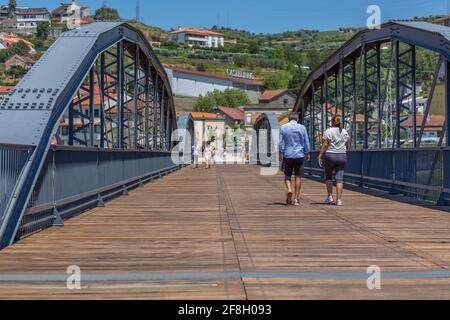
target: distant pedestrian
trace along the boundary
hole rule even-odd
[[[198,145],[194,145],[192,148],[193,162],[193,168],[198,168],[199,159],[200,149]]]
[[[212,152],[213,154],[212,146],[208,143],[205,148],[204,152],[205,168],[208,169],[210,168],[212,159]]]
[[[298,123],[298,113],[291,113],[289,116],[289,123],[282,126],[280,134],[280,158],[283,163],[285,178],[285,184],[287,189],[286,204],[293,204],[296,206],[300,205],[301,180],[303,172],[304,160],[310,161],[310,150],[309,139],[306,128],[301,124]],[[292,175],[295,175],[295,195],[293,192],[291,181]]]
[[[328,195],[325,201],[326,204],[334,204],[333,193],[333,173],[335,173],[336,185],[336,205],[340,206],[343,204],[342,197],[344,186],[344,172],[347,162],[347,152],[349,145],[349,133],[344,129],[341,115],[335,115],[332,119],[332,128],[327,129],[324,136],[318,160],[319,160],[319,166],[321,167],[325,166],[326,186]]]

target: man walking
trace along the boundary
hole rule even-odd
[[[280,134],[280,157],[283,163],[285,178],[285,183],[287,190],[287,194],[286,203],[298,206],[300,205],[299,196],[300,198],[301,182],[301,177],[303,173],[304,160],[310,161],[310,148],[309,139],[306,128],[301,124],[298,123],[298,113],[291,113],[289,116],[289,123],[282,126]],[[291,179],[292,175],[295,175],[295,195],[293,192]]]

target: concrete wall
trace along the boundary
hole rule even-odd
[[[166,68],[166,72],[170,81],[173,93],[176,95],[191,97],[205,96],[209,92],[213,91],[216,89],[222,91],[228,88],[236,88],[243,89],[249,97],[252,103],[256,103],[262,92],[251,90],[245,90],[245,85],[237,86],[230,80],[207,77],[182,73],[179,73],[170,69]]]
[[[225,120],[209,120],[207,119],[203,120],[199,119],[194,121],[195,143],[195,145],[202,146],[204,142],[205,144],[209,138],[208,132],[211,128],[215,132],[215,136],[219,139],[225,132]]]

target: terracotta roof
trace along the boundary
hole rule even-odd
[[[265,101],[269,102],[272,101],[285,94],[288,94],[294,97],[294,96],[289,90],[285,89],[280,89],[278,90],[267,90],[263,92],[259,99],[260,102],[265,102]]]
[[[16,54],[16,55],[13,56],[6,61],[8,61],[13,59],[17,59],[25,63],[31,64],[35,64],[36,62],[32,59],[28,57],[24,56],[21,56]]]
[[[4,34],[0,35],[0,40],[1,40],[7,43],[17,43],[21,41],[25,43],[27,46],[32,47],[33,45],[32,43],[26,40],[11,34]]]
[[[429,127],[438,127],[442,128],[444,124],[445,120],[445,116],[443,115],[429,115],[426,120],[426,126]],[[412,125],[413,118],[411,115],[409,118],[404,121],[401,125],[404,126],[411,127]],[[424,116],[422,115],[417,115],[416,118],[416,124],[419,129],[423,121]]]
[[[95,21],[93,17],[88,17],[80,19],[80,24],[89,24],[94,22]]]
[[[252,124],[255,124],[257,119],[260,115],[260,113],[254,113],[252,116]]]
[[[173,66],[166,66],[167,68],[173,70],[171,71],[180,73],[200,76],[220,79],[227,80],[231,81],[235,83],[242,83],[252,85],[261,86],[264,84],[263,81],[259,80],[255,80],[247,79],[232,77],[224,75],[216,74],[205,72],[198,71],[190,69],[185,69]]]
[[[185,28],[180,28],[182,29],[172,31],[168,33],[169,35],[173,34],[184,33],[196,35],[210,35],[223,36],[223,34],[222,34],[208,30],[203,29]]]
[[[0,94],[6,94],[10,92],[10,91],[14,89],[14,86],[0,86]]]
[[[233,120],[238,121],[243,121],[244,119],[244,111],[238,108],[221,107],[217,108],[225,115]]]
[[[39,14],[37,15],[45,14],[49,14],[49,10],[45,8],[16,8],[15,14],[26,14],[28,15],[31,14]]]
[[[3,23],[17,23],[17,19],[13,18],[7,18],[0,21]]]
[[[221,116],[215,113],[201,112],[191,112],[193,119],[201,119],[218,120],[222,120],[225,119]]]

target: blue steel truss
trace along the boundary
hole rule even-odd
[[[380,187],[394,193],[401,192],[421,198],[431,199],[441,204],[448,203],[450,198],[450,167],[448,162],[450,151],[450,27],[422,22],[408,22],[392,21],[383,25],[378,29],[361,31],[332,54],[311,72],[301,87],[293,110],[300,113],[302,119],[313,137],[325,128],[315,125],[317,113],[318,86],[324,86],[324,103],[327,107],[321,118],[329,126],[330,108],[336,113],[341,109],[346,127],[351,130],[352,147],[348,154],[347,181],[356,183],[360,186]],[[416,48],[424,48],[436,53],[439,58],[421,123],[417,124],[416,89]],[[445,118],[438,144],[430,146],[421,146],[437,81],[444,74],[444,106]],[[322,169],[318,167],[317,161],[313,160],[309,165],[307,172],[321,176]],[[382,51],[390,48],[390,56],[382,55],[390,60],[383,62],[388,66],[383,66],[381,61]],[[312,159],[317,159],[319,145],[313,143]],[[364,125],[356,125],[356,118],[361,119],[361,112],[364,117]],[[380,69],[387,71],[382,83]],[[395,100],[390,98],[395,87]],[[362,88],[358,83],[363,74]],[[394,69],[391,73],[391,63]],[[362,89],[362,94],[357,93]]]
[[[0,106],[0,148],[5,155],[12,154],[10,158],[2,157],[2,169],[5,161],[14,161],[15,154],[19,154],[22,166],[5,178],[16,177],[14,184],[8,179],[10,187],[4,192],[8,195],[6,206],[2,195],[2,203],[0,215],[0,248],[9,245],[14,241],[27,206],[32,197],[32,193],[46,160],[52,139],[58,136],[61,123],[68,124],[68,145],[101,148],[167,152],[172,148],[171,134],[177,127],[175,111],[169,79],[145,37],[140,31],[128,24],[117,22],[101,22],[91,24],[82,28],[65,32],[47,51],[3,102]],[[94,105],[96,89],[100,97],[99,124],[100,132],[95,131],[96,125]],[[11,154],[10,149],[18,145],[22,151]],[[97,133],[100,137],[97,146],[94,137]],[[137,153],[135,155],[142,158],[145,154]],[[27,157],[25,162],[23,155]]]

